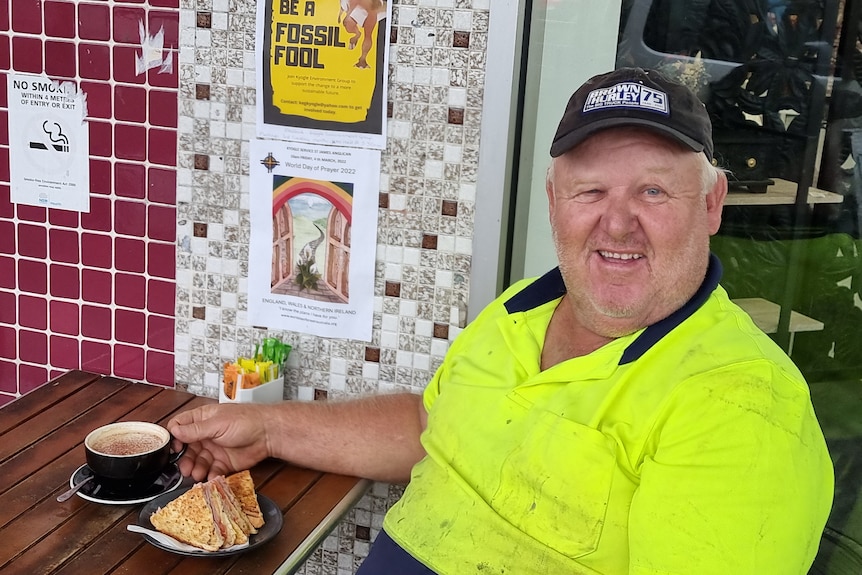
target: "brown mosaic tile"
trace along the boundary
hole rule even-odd
[[[381,208],[388,208],[389,206],[389,194],[384,192],[380,193],[379,194],[378,206]]]
[[[388,101],[390,102],[387,102],[387,118],[392,118],[393,116],[394,108],[394,104],[392,101]]]
[[[468,48],[470,43],[470,32],[456,31],[453,34],[453,47],[460,48]]]
[[[457,216],[458,208],[458,202],[450,200],[443,200],[441,214],[447,216]]]
[[[392,44],[396,44],[398,40],[398,27],[396,26],[391,26],[390,31],[390,43]]]
[[[393,297],[400,297],[401,291],[401,284],[398,282],[393,282],[387,281],[385,285],[385,295]]]
[[[210,86],[207,84],[196,84],[195,89],[195,95],[196,99],[201,100],[210,100]]]
[[[198,28],[211,28],[212,22],[212,14],[209,12],[197,12],[196,20],[196,24]]]
[[[200,320],[206,319],[205,307],[197,307],[197,306],[192,308],[192,317],[195,319],[202,319]]]
[[[197,222],[193,224],[193,233],[194,237],[207,237],[208,229],[208,224],[204,223],[199,223]]]
[[[433,328],[433,337],[441,339],[448,339],[449,326],[448,324],[434,323]]]
[[[380,362],[380,349],[373,347],[365,347],[365,361],[374,362]]]
[[[449,108],[448,113],[448,117],[447,122],[450,124],[463,125],[464,121],[464,108]]]
[[[422,248],[426,249],[430,249],[437,250],[437,235],[429,234],[423,234],[422,241]]]
[[[366,526],[359,525],[355,525],[355,538],[359,540],[370,541],[371,537],[370,527]]]
[[[194,169],[199,170],[209,170],[209,156],[205,154],[194,154]]]
[[[326,400],[328,396],[328,392],[326,390],[320,389],[315,388],[313,394],[313,400],[316,401]]]

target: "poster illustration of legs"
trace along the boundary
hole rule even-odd
[[[370,341],[372,330],[374,268],[376,245],[380,152],[375,150],[327,147],[268,140],[252,140],[250,148],[251,184],[251,232],[249,256],[249,321],[251,325],[296,331],[324,337],[349,338]]]
[[[391,0],[261,0],[258,4],[257,19],[256,58],[259,65],[257,79],[257,136],[318,144],[384,149],[385,142],[388,54]]]

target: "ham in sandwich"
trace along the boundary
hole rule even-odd
[[[240,472],[227,476],[225,480],[235,495],[249,521],[253,527],[258,528],[262,527],[264,523],[264,518],[258,502],[254,484],[249,471],[245,470]]]

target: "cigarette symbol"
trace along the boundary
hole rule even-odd
[[[70,152],[68,137],[62,131],[62,127],[56,122],[50,122],[46,120],[42,123],[42,128],[44,132],[49,138],[52,143],[51,146],[57,152]],[[28,146],[32,149],[37,149],[48,150],[48,148],[44,143],[35,141],[30,141]]]

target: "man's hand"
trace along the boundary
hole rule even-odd
[[[167,427],[175,439],[188,445],[188,449],[179,462],[180,472],[199,481],[235,471],[246,470],[270,455],[263,406],[252,404],[215,404],[201,407],[178,414],[168,422]]]

